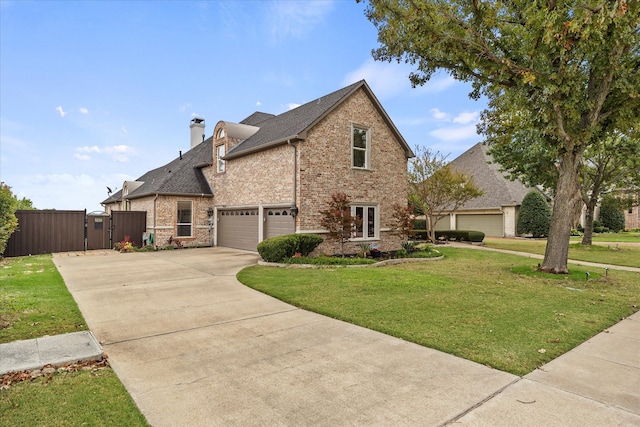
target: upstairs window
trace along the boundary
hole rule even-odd
[[[219,139],[224,138],[225,136],[225,132],[224,128],[220,128],[217,133],[216,138]]]
[[[192,237],[192,201],[177,201],[177,237]]]
[[[218,173],[224,172],[225,170],[225,160],[223,160],[223,158],[225,154],[225,146],[223,145],[216,146],[217,169],[216,169]]]
[[[352,168],[369,169],[370,155],[370,134],[369,130],[362,127],[352,126]]]

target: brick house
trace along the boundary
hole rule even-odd
[[[145,210],[147,214],[148,234],[154,236],[155,243],[162,246],[170,236],[179,238],[187,245],[215,245],[255,251],[258,242],[272,236],[291,233],[327,233],[320,226],[321,213],[332,193],[345,192],[352,200],[352,213],[365,219],[345,249],[355,253],[359,242],[377,243],[382,251],[400,248],[399,236],[395,235],[392,205],[405,205],[407,198],[407,162],[414,154],[365,81],[353,84],[279,115],[257,112],[239,122],[218,121],[211,137],[204,139],[204,121],[200,119],[191,120],[191,149],[163,167],[148,172],[135,181],[125,182],[121,190],[102,202],[106,210]],[[338,244],[326,238],[319,251],[330,254],[338,252]]]

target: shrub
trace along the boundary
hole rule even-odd
[[[608,228],[612,231],[617,233],[625,228],[625,215],[620,203],[615,197],[609,195],[604,197],[601,204],[599,217],[603,227]]]
[[[482,242],[485,236],[485,233],[479,231],[467,230],[441,230],[435,232],[436,239],[441,240],[450,240],[463,241],[478,242]]]
[[[259,243],[257,247],[258,252],[264,261],[269,262],[281,262],[286,259],[292,257],[297,253],[306,256],[314,250],[323,240],[320,236],[312,234],[287,234],[266,239]]]
[[[548,236],[551,217],[551,208],[543,195],[539,191],[533,190],[525,196],[520,207],[517,223],[517,234],[530,234],[534,237],[544,237]]]

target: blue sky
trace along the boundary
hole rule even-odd
[[[208,138],[218,120],[239,121],[256,111],[278,114],[364,78],[411,147],[424,146],[448,155],[449,161],[480,140],[474,129],[486,101],[468,99],[469,85],[452,80],[445,72],[435,75],[427,85],[412,90],[408,78],[411,68],[405,64],[374,62],[370,51],[378,46],[376,29],[364,16],[365,5],[351,0],[329,1],[89,1],[0,1],[0,177],[18,197],[30,198],[38,209],[103,210],[100,204],[107,196],[107,186],[119,190],[124,180],[132,180],[189,150],[189,121],[196,115],[205,119]]]

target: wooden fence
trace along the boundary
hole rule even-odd
[[[114,242],[122,241],[127,234],[139,246],[142,241],[142,234],[146,229],[146,211],[115,211],[110,215],[87,215],[85,211],[31,210],[20,210],[15,212],[18,220],[18,227],[9,239],[3,256],[10,257],[73,251],[83,251],[89,249],[107,249],[113,247]]]

